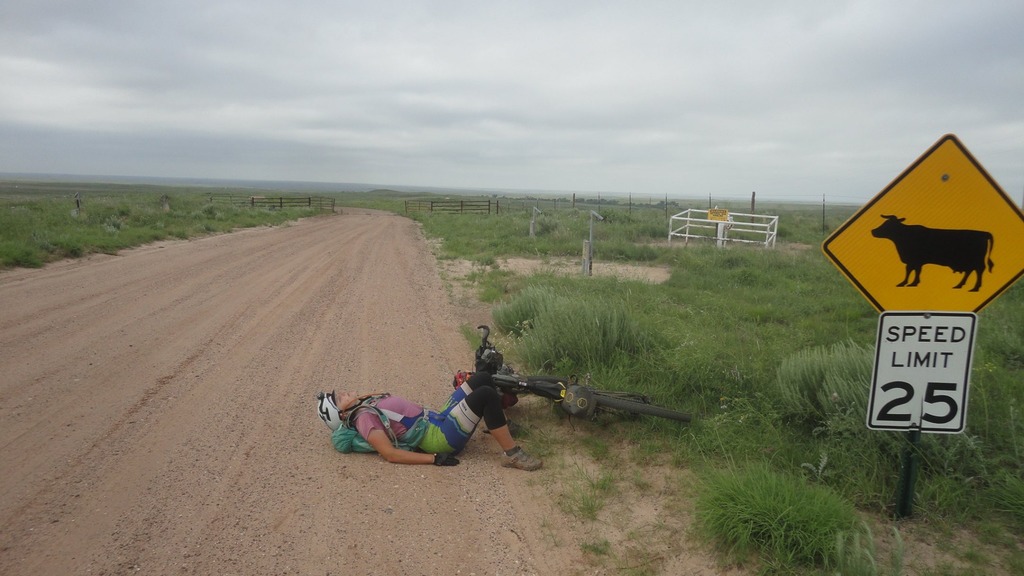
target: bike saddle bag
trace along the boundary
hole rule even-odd
[[[564,398],[561,403],[562,408],[570,415],[588,419],[592,417],[596,408],[596,400],[593,393],[590,389],[583,386],[574,384],[567,387]]]

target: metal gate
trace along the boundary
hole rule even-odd
[[[774,247],[778,228],[778,216],[774,216],[738,213],[731,213],[726,210],[717,208],[712,210],[689,209],[670,217],[668,239],[670,243],[675,238],[681,238],[688,243],[691,239],[714,240],[720,248],[729,242],[760,244],[766,247]]]

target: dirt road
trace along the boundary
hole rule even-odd
[[[0,527],[0,575],[79,574],[570,574],[581,553],[571,544],[553,553],[537,529],[562,530],[546,502],[525,497],[541,476],[500,468],[496,447],[486,435],[476,435],[458,468],[388,465],[374,455],[340,455],[331,448],[327,428],[315,417],[313,394],[322,389],[390,390],[436,407],[447,394],[452,371],[467,367],[472,350],[458,331],[459,321],[416,223],[392,214],[348,212],[285,226],[154,245],[122,253],[56,264],[43,269],[0,272]]]

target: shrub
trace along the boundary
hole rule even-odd
[[[0,268],[8,266],[18,266],[36,268],[43,266],[43,262],[40,256],[40,252],[25,244],[18,243],[7,241],[0,241]]]
[[[762,553],[767,561],[786,564],[823,565],[831,559],[838,534],[855,528],[857,519],[853,506],[828,488],[812,484],[799,477],[775,472],[762,464],[736,470],[721,470],[709,473],[703,480],[696,507],[698,525],[703,532],[732,554],[741,557],[757,552]]]
[[[551,302],[564,299],[552,288],[544,286],[532,286],[524,289],[513,298],[496,306],[492,313],[497,328],[503,332],[518,336],[522,336],[524,329],[529,326],[534,324],[537,318],[544,315]]]
[[[555,366],[570,370],[584,369],[591,370],[613,365],[625,358],[632,358],[657,348],[654,341],[631,316],[623,303],[609,299],[572,297],[550,288],[528,288],[508,302],[497,307],[493,315],[499,328],[518,337],[512,348],[513,355],[532,367],[551,369]]]
[[[1009,516],[1019,529],[1024,530],[1024,480],[1004,470],[993,482],[988,491],[988,498],[994,510]]]
[[[872,369],[873,355],[871,350],[848,340],[828,346],[819,346],[802,350],[783,360],[778,370],[776,381],[778,406],[780,414],[795,421],[815,427],[820,426],[836,415],[851,411],[863,415],[866,409]]]

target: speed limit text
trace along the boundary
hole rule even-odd
[[[885,341],[892,342],[950,343],[956,343],[961,342],[967,338],[967,332],[963,327],[955,326],[911,325],[894,326],[887,327]]]

